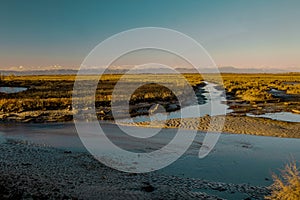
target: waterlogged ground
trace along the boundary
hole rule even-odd
[[[236,185],[245,185],[248,189],[254,186],[258,186],[263,188],[271,184],[271,173],[275,172],[291,159],[300,160],[300,139],[290,139],[244,135],[222,134],[217,144],[211,153],[206,157],[202,159],[198,158],[199,149],[203,140],[204,134],[199,132],[190,148],[181,158],[169,166],[156,172],[151,177],[150,181],[156,189],[163,190],[165,186],[160,182],[167,182],[168,187],[172,187],[173,179],[168,179],[172,176],[175,176],[174,181],[185,180],[187,185],[195,183],[189,181],[190,179],[199,181],[206,180],[209,184],[204,187],[193,188],[181,186],[182,188],[178,190],[181,195],[186,195],[190,197],[185,191],[194,192],[203,192],[211,196],[214,195],[227,199],[246,198],[250,196],[247,189],[224,189],[223,186],[218,189],[207,186],[211,183],[220,183],[227,187],[239,187]],[[46,125],[38,124],[24,124],[8,126],[1,126],[1,131],[2,137],[20,140],[26,140],[45,147],[41,147],[41,152],[48,151],[42,149],[51,146],[63,150],[53,150],[53,152],[69,152],[81,154],[86,154],[81,158],[89,157],[78,137],[74,125],[70,123],[68,124],[50,124]],[[110,138],[123,148],[132,151],[146,152],[150,149],[159,148],[167,143],[176,133],[175,129],[164,129],[161,134],[148,140],[145,144],[124,135],[116,125],[107,123],[102,124],[102,126],[107,132]],[[130,184],[122,183],[125,188],[130,191]],[[143,128],[133,127],[135,131],[143,131]],[[109,173],[115,173],[114,169],[104,175],[110,177]],[[71,180],[74,175],[65,172]],[[144,176],[139,187],[143,187]],[[111,182],[117,181],[116,175],[110,175],[116,178]],[[28,160],[23,163],[31,162],[29,154]],[[158,183],[153,183],[152,178],[158,181]],[[11,144],[13,149],[18,148]],[[56,153],[50,156],[57,157]],[[32,147],[26,147],[28,151]],[[82,174],[83,180],[86,176]],[[47,169],[47,166],[41,165]],[[56,165],[60,165],[58,161]],[[17,156],[14,162],[18,159]],[[165,177],[160,180],[160,177]],[[55,166],[59,168],[62,166]],[[71,154],[71,157],[75,155]],[[85,173],[84,171],[79,173]],[[164,192],[170,192],[169,190]],[[120,186],[116,185],[114,187]]]
[[[1,169],[0,186],[1,199],[38,198],[63,198],[70,199],[74,198],[93,199],[103,198],[108,199],[159,199],[222,199],[261,199],[269,192],[266,187],[272,183],[271,176],[272,172],[276,172],[292,159],[300,160],[300,139],[293,139],[300,136],[298,115],[287,112],[282,112],[262,115],[236,116],[238,109],[242,109],[242,114],[248,113],[243,104],[236,106],[230,105],[234,110],[235,114],[229,114],[232,112],[224,102],[226,100],[223,93],[216,89],[216,85],[208,83],[204,89],[211,93],[203,93],[208,103],[200,105],[185,107],[185,118],[191,118],[182,123],[177,119],[182,117],[181,112],[177,111],[165,115],[155,114],[150,117],[133,117],[134,126],[130,127],[136,134],[145,132],[144,124],[152,120],[168,119],[163,130],[157,135],[146,140],[140,140],[126,135],[114,124],[107,122],[101,122],[102,128],[112,141],[125,150],[143,153],[159,149],[168,143],[175,135],[178,127],[185,128],[186,135],[190,133],[189,129],[198,130],[196,138],[185,154],[169,166],[153,173],[139,175],[123,173],[110,169],[92,158],[80,141],[73,122],[39,124],[29,123],[0,123],[0,130]],[[228,113],[223,131],[231,134],[222,134],[215,148],[203,160],[197,157],[204,137],[204,133],[211,118],[216,118]],[[247,108],[260,109],[260,104],[247,104]],[[212,105],[215,109],[213,113],[210,112]],[[157,130],[148,126],[148,130]],[[125,124],[132,121],[123,120]],[[293,138],[278,138],[280,137],[295,137]],[[200,126],[195,126],[200,122]],[[200,110],[200,114],[196,110]]]
[[[211,83],[205,82],[206,85],[202,89],[206,92],[202,94],[206,98],[206,103],[204,104],[197,105],[193,105],[185,107],[180,110],[164,114],[159,113],[151,115],[152,116],[141,116],[133,117],[135,118],[129,120],[127,119],[121,120],[124,122],[144,122],[156,120],[156,121],[163,120],[183,118],[187,118],[200,117],[207,115],[213,116],[218,115],[223,115],[232,112],[226,104],[226,100],[225,96],[224,91],[216,89],[217,85],[213,83]]]
[[[247,114],[247,116],[256,117],[260,117],[267,118],[280,121],[295,122],[300,122],[300,114],[296,114],[288,112],[279,112],[275,113],[267,113],[260,115]]]
[[[28,89],[24,87],[0,87],[0,93],[5,93],[9,94],[12,93],[16,93],[20,92],[25,91]]]

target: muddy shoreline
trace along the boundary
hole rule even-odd
[[[127,174],[109,168],[96,161],[89,153],[76,152],[33,144],[25,141],[3,139],[0,145],[1,152],[0,159],[0,199],[221,199],[222,193],[241,194],[247,199],[262,199],[269,194],[268,188],[246,184],[237,184],[216,182],[199,179],[165,175],[156,172],[145,174]],[[300,138],[300,123],[285,122],[262,118],[244,116],[248,113],[261,114],[268,112],[290,111],[299,109],[299,102],[287,100],[283,101],[274,100],[263,102],[252,102],[240,100],[228,94],[226,103],[233,112],[227,115],[222,132],[226,133],[295,138]],[[16,123],[47,123],[58,122],[67,123],[73,120],[73,112],[71,108],[55,110],[43,110],[8,113],[0,112],[0,126],[12,125]],[[206,116],[202,117],[185,119],[169,119],[162,128],[175,128],[192,129],[207,132],[211,120],[217,120],[223,116]],[[96,113],[103,121],[111,119],[111,112],[106,106]],[[133,116],[147,114],[147,109],[153,104],[151,102],[142,106],[133,113]],[[149,127],[148,122],[141,122],[127,125],[132,126]],[[168,106],[174,110],[180,109],[175,102],[170,102]],[[221,196],[210,195],[211,191]]]
[[[169,120],[164,124],[163,128],[177,128],[192,129],[202,131],[207,131],[210,120],[213,120],[224,117],[226,118],[222,132],[236,134],[245,134],[265,136],[285,137],[290,138],[300,138],[300,123],[284,122],[265,118],[251,117],[245,115],[249,114],[258,115],[267,113],[284,112],[295,112],[299,109],[300,103],[295,100],[295,95],[288,95],[283,92],[277,92],[276,95],[277,99],[265,101],[257,101],[253,102],[241,100],[227,92],[226,95],[226,102],[223,102],[233,111],[225,116],[207,116],[189,119],[185,119],[182,123],[180,119],[173,119]],[[25,112],[6,113],[0,112],[0,123],[4,124],[7,123],[11,124],[16,123],[39,123],[72,122],[74,111],[70,108],[66,109],[54,110],[25,111]],[[138,104],[131,108],[131,117],[148,115],[148,109],[154,104],[152,102]],[[110,108],[106,107],[101,107],[99,111],[97,108],[96,114],[99,120],[103,121],[114,122]],[[206,100],[202,93],[206,93],[203,88],[204,83],[194,88],[198,95],[198,104],[204,104]],[[172,112],[180,109],[180,107],[175,101],[171,101],[164,105],[167,112]],[[149,122],[139,122],[141,123],[127,124],[123,125],[149,127]],[[155,103],[163,104],[163,102],[157,102]],[[201,124],[198,127],[197,124]]]
[[[8,140],[4,139],[0,145],[1,152],[0,157],[0,195],[1,199],[223,199],[217,196],[206,194],[204,190],[211,191],[215,191],[223,193],[240,193],[252,199],[261,199],[270,192],[266,187],[255,186],[247,184],[236,184],[217,182],[213,182],[199,179],[178,177],[165,175],[154,172],[145,174],[133,174],[123,173],[104,166],[87,153],[81,152],[75,152],[32,144],[28,142],[10,139]]]
[[[231,114],[224,116],[206,116],[197,118],[179,119],[173,119],[167,120],[165,124],[161,127],[161,123],[157,123],[160,125],[156,127],[154,123],[150,124],[149,122],[140,122],[124,124],[130,126],[135,126],[153,128],[179,128],[190,130],[197,130],[205,132],[209,130],[211,119],[216,121],[220,120],[222,121],[225,117],[224,127],[222,127],[222,132],[226,133],[237,134],[244,134],[262,136],[268,136],[290,138],[300,138],[300,123],[294,122],[287,122],[274,120],[265,118],[261,118],[244,116],[237,116],[233,114]]]

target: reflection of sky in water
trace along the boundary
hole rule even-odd
[[[222,134],[217,144],[213,150],[208,156],[202,159],[198,158],[199,149],[203,140],[204,134],[198,133],[194,141],[187,152],[178,160],[174,163],[158,172],[181,176],[197,178],[202,178],[207,180],[237,183],[250,183],[256,185],[268,185],[272,182],[264,180],[266,177],[271,179],[271,172],[275,172],[291,159],[300,160],[300,139],[284,138],[244,135]],[[73,124],[69,123],[59,125],[55,124],[25,124],[8,127],[0,127],[0,135],[13,138],[29,140],[36,143],[49,145],[71,150],[86,151],[79,139]],[[102,124],[111,137],[118,145],[136,152],[145,152],[149,148],[154,149],[159,148],[167,143],[174,135],[176,131],[172,129],[163,129],[163,134],[159,134],[159,137],[149,138],[146,143],[136,142],[136,139],[125,137],[114,124]],[[135,127],[134,130],[142,132],[144,128]],[[188,129],[185,134],[189,134]]]
[[[300,139],[293,139],[269,137],[244,135],[239,135],[223,134],[214,149],[208,156],[203,159],[198,159],[198,154],[204,135],[199,133],[196,137],[194,142],[184,156],[174,163],[160,171],[168,174],[188,177],[199,178],[216,181],[238,183],[249,183],[257,185],[269,185],[271,182],[265,180],[265,177],[271,179],[271,172],[277,172],[276,170],[283,167],[292,157],[297,160],[300,160],[300,152],[299,147],[300,143]],[[36,143],[43,144],[80,151],[86,151],[77,135],[75,127],[72,123],[52,124],[25,124],[6,127],[0,127],[0,135],[32,141]],[[154,150],[163,146],[175,135],[174,130],[170,129],[162,129],[163,134],[152,138],[143,143],[135,141],[136,139],[126,137],[114,124],[102,124],[102,126],[111,138],[118,145],[135,152],[146,152],[150,149]],[[204,94],[208,100],[206,104],[195,106],[200,108],[201,116],[208,114],[213,115],[224,114],[224,110],[228,113],[227,105],[220,103],[226,98],[222,97],[222,93],[214,88],[215,84],[209,84],[203,89],[212,91]],[[300,115],[284,112],[281,113],[270,113],[262,115],[248,115],[256,117],[266,117],[279,120],[300,122]],[[190,117],[197,117],[193,111],[196,107],[192,106],[186,108]],[[180,111],[176,111],[171,113],[167,118],[180,118]],[[215,106],[217,112],[210,114],[211,104]],[[143,132],[144,128],[134,127],[135,132]],[[139,119],[144,122],[148,117],[141,116]],[[161,113],[154,116],[160,118]],[[0,142],[3,142],[2,137],[0,137]]]
[[[185,113],[183,117],[184,118],[202,117],[203,116],[208,115],[212,116],[219,115],[223,115],[227,113],[231,112],[226,104],[222,103],[222,101],[226,101],[226,99],[222,93],[222,91],[215,88],[216,84],[211,83],[207,83],[207,84],[203,89],[207,92],[203,94],[206,98],[207,99],[206,104],[189,106],[184,108],[182,108],[181,112],[180,110],[168,113],[167,115],[167,119],[183,118],[182,117],[182,113]],[[136,122],[150,121],[150,120],[149,116],[138,116],[133,118],[133,121]],[[152,119],[159,120],[165,120],[166,116],[163,114],[158,113],[151,116]],[[212,111],[212,105],[214,109]],[[200,111],[200,116],[199,113],[199,109]]]
[[[21,87],[0,87],[0,92],[5,93],[16,93],[21,92],[27,90],[27,88]]]
[[[256,117],[261,117],[268,118],[281,121],[296,122],[300,122],[300,114],[295,114],[288,112],[279,112],[275,113],[268,113],[260,115],[247,114],[247,116]]]
[[[223,182],[240,183],[248,183],[256,185],[270,185],[271,181],[266,181],[265,178],[271,179],[272,172],[276,172],[292,159],[299,161],[300,159],[300,151],[299,147],[300,143],[300,139],[270,137],[246,135],[226,134],[222,134],[217,144],[213,150],[208,156],[202,159],[197,158],[196,156],[199,150],[195,142],[193,144],[184,156],[169,166],[160,171],[172,175],[176,175],[195,178],[203,178],[203,179]],[[195,141],[200,141],[201,136],[197,135]]]

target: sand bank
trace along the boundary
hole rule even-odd
[[[214,117],[206,116],[198,118],[191,118],[182,120],[180,119],[172,119],[168,120],[164,123],[158,123],[157,122],[158,126],[155,125],[156,123],[149,124],[149,122],[141,122],[126,124],[131,126],[152,127],[157,127],[164,126],[161,128],[177,128],[190,129],[202,131],[208,131],[210,126],[210,120],[221,121],[225,117],[224,127],[221,127],[222,132],[226,133],[239,134],[246,134],[264,136],[270,136],[292,138],[300,138],[300,123],[292,122],[286,122],[280,121],[264,118],[258,118],[254,117],[242,116],[227,115],[225,116],[212,116]]]

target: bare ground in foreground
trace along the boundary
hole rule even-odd
[[[238,184],[215,182],[192,178],[185,178],[160,174],[153,172],[145,174],[130,174],[117,171],[103,165],[97,161],[88,153],[67,151],[50,147],[40,146],[21,141],[11,140],[5,140],[0,142],[0,199],[12,199],[16,200],[21,199],[82,199],[223,199],[216,196],[207,194],[202,191],[216,191],[217,194],[226,193],[233,194],[238,193],[249,199],[261,199],[270,192],[266,187],[262,187],[245,184]]]

